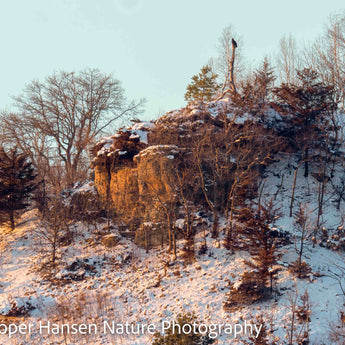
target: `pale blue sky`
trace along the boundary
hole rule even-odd
[[[329,15],[334,12],[345,9],[343,0],[314,1],[306,0],[281,1],[277,0],[212,0],[176,0],[172,1],[160,0],[0,0],[1,57],[0,70],[0,109],[11,108],[11,95],[18,95],[27,83],[34,79],[42,79],[57,70],[74,71],[90,67],[96,67],[107,73],[111,73],[123,82],[127,96],[131,98],[147,98],[145,119],[157,118],[158,111],[167,111],[185,105],[184,96],[186,86],[190,80],[211,57],[217,54],[216,45],[223,28],[231,24],[242,37],[244,44],[244,54],[249,62],[253,64],[260,61],[266,54],[274,54],[277,50],[281,36],[291,32],[300,42],[308,42],[319,35]]]

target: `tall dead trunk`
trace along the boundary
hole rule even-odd
[[[56,258],[56,253],[58,241],[58,234],[59,228],[57,227],[58,225],[54,227],[54,231],[52,241],[51,243],[52,247],[51,259],[51,263],[54,267],[55,264]]]
[[[224,83],[221,89],[221,92],[217,100],[221,99],[227,94],[230,92],[237,93],[237,91],[234,79],[234,73],[235,55],[235,51],[237,47],[237,44],[233,38],[232,40],[232,51],[231,58],[229,57],[230,53],[229,51],[229,47],[227,47],[227,61],[228,65],[227,68],[227,72]]]
[[[237,93],[237,92],[234,80],[234,69],[235,55],[235,51],[237,47],[237,44],[233,38],[232,40],[232,55],[230,63],[230,78],[229,82],[231,90],[235,93]]]
[[[148,231],[148,227],[146,226],[144,226],[144,231],[145,241],[145,245],[146,253],[150,252],[149,251],[149,240]]]

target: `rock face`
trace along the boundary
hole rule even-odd
[[[137,169],[133,167],[111,167],[111,169],[107,169],[105,165],[102,166],[98,165],[94,167],[94,179],[96,188],[104,206],[105,209],[107,205],[108,187],[109,189],[110,209],[118,215],[121,215],[128,219],[132,218],[135,214],[139,206],[138,191]]]
[[[119,131],[116,135],[104,138],[92,148],[95,187],[104,204],[104,210],[109,206],[117,220],[122,220],[126,229],[131,232],[135,232],[136,242],[147,247],[156,246],[166,241],[168,231],[166,222],[173,211],[172,217],[179,216],[181,201],[181,190],[190,189],[191,185],[195,183],[189,156],[195,140],[204,135],[207,126],[207,132],[216,135],[225,125],[226,121],[224,117],[229,102],[222,101],[222,104],[209,104],[208,109],[203,108],[188,107],[179,111],[169,112],[153,123],[137,123],[131,128]],[[193,190],[193,197],[200,199],[197,194],[203,192]],[[178,175],[178,171],[188,173]],[[218,117],[218,112],[224,115]],[[190,134],[196,132],[196,137]]]
[[[96,163],[94,163],[95,185],[100,196],[106,206],[108,189],[109,187],[110,206],[113,211],[119,216],[125,220],[134,219],[144,215],[148,216],[154,207],[154,204],[159,197],[160,202],[165,202],[173,198],[173,191],[172,189],[174,176],[173,171],[180,152],[176,146],[170,145],[155,145],[142,150],[136,155],[127,159],[118,160],[114,160],[111,154],[102,157],[98,157]]]
[[[99,195],[100,196],[103,203],[106,204],[107,194],[108,176],[108,172],[106,168],[105,163],[103,164],[98,164],[94,166],[94,180],[95,186]]]
[[[111,171],[110,188],[111,206],[117,214],[122,215],[126,218],[130,215],[130,218],[134,218],[140,206],[138,201],[138,188],[137,169],[129,167],[122,167]]]
[[[140,141],[140,137],[134,134],[130,131],[125,131],[121,131],[112,137],[105,138],[94,146],[91,151],[95,157],[92,164],[94,171],[94,179],[96,189],[106,209],[109,201],[111,210],[117,214],[129,219],[133,218],[138,210],[138,185],[136,169],[132,158],[148,145]]]
[[[174,174],[175,167],[180,151],[175,145],[157,145],[146,148],[133,158],[137,168],[138,190],[140,201],[149,201],[146,199],[151,199],[156,196],[160,198],[161,202],[165,202],[173,198]]]

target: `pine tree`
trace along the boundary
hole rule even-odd
[[[276,102],[272,104],[275,110],[282,115],[286,128],[284,135],[290,139],[294,145],[304,153],[303,159],[305,166],[304,176],[308,177],[309,150],[317,144],[321,144],[329,130],[330,115],[336,110],[337,105],[334,99],[334,89],[332,85],[326,85],[318,80],[318,74],[310,68],[306,68],[296,73],[299,80],[299,84],[283,84],[278,88],[272,90],[276,97]]]
[[[273,68],[266,57],[259,68],[243,82],[240,91],[237,96],[238,97],[233,97],[233,100],[239,109],[241,109],[243,113],[248,113],[258,118],[261,122],[265,122],[266,117],[269,106],[271,99],[272,89],[275,79]]]
[[[291,264],[291,268],[293,272],[297,273],[298,278],[303,278],[307,277],[307,274],[310,269],[309,265],[308,265],[302,260],[305,249],[307,239],[308,241],[312,236],[312,230],[313,232],[312,224],[309,218],[308,210],[307,206],[300,203],[299,208],[295,215],[295,219],[294,224],[298,237],[296,240],[295,245],[296,254],[298,255],[298,259],[293,263]]]
[[[230,312],[236,311],[242,305],[250,305],[271,297],[274,290],[273,283],[276,281],[279,270],[278,261],[281,255],[277,247],[278,239],[274,234],[271,227],[280,216],[279,211],[275,206],[272,200],[264,205],[260,205],[255,209],[252,207],[243,207],[240,211],[238,218],[239,225],[243,243],[242,249],[248,250],[251,255],[251,259],[243,261],[250,270],[246,270],[242,273],[240,284],[236,286],[230,281],[230,289],[224,304],[224,309]]]
[[[202,103],[210,101],[214,96],[219,88],[219,87],[216,81],[217,75],[212,72],[211,68],[207,65],[202,67],[201,72],[197,75],[192,76],[192,81],[187,87],[187,91],[185,94],[185,100],[189,102],[202,102]]]
[[[32,163],[28,160],[28,156],[22,153],[18,153],[17,149],[12,149],[6,152],[4,148],[0,146],[0,211],[3,219],[9,222],[12,230],[15,228],[15,216],[17,211],[24,210],[29,204],[32,193],[38,185]]]
[[[279,209],[275,207],[272,200],[264,205],[259,205],[257,210],[253,210],[252,208],[243,208],[240,212],[239,219],[243,224],[242,234],[244,235],[249,246],[248,247],[252,260],[246,260],[245,263],[248,267],[252,269],[252,276],[255,276],[256,284],[265,291],[265,287],[269,286],[269,293],[273,293],[273,282],[276,278],[277,270],[277,262],[281,255],[280,254],[277,247],[277,239],[272,234],[271,228],[274,223],[280,216]]]
[[[263,116],[266,111],[272,87],[275,80],[276,79],[274,73],[273,68],[270,64],[266,56],[260,68],[255,71],[254,76],[254,81],[256,89],[255,95],[256,94],[258,111],[258,115]]]

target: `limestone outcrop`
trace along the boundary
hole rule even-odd
[[[149,201],[146,199],[151,199],[154,197],[160,197],[161,202],[165,202],[173,198],[174,172],[176,161],[178,158],[180,152],[179,148],[173,145],[155,145],[147,148],[134,157],[134,162],[137,168],[138,188],[139,197],[141,201]]]
[[[95,146],[92,151],[95,156],[93,163],[95,187],[105,206],[109,200],[111,210],[125,220],[133,219],[150,214],[158,199],[163,203],[173,198],[173,190],[172,190],[174,175],[174,165],[181,151],[175,145],[160,145],[148,146],[144,144],[136,137],[127,132],[121,132],[113,137],[106,138]]]

